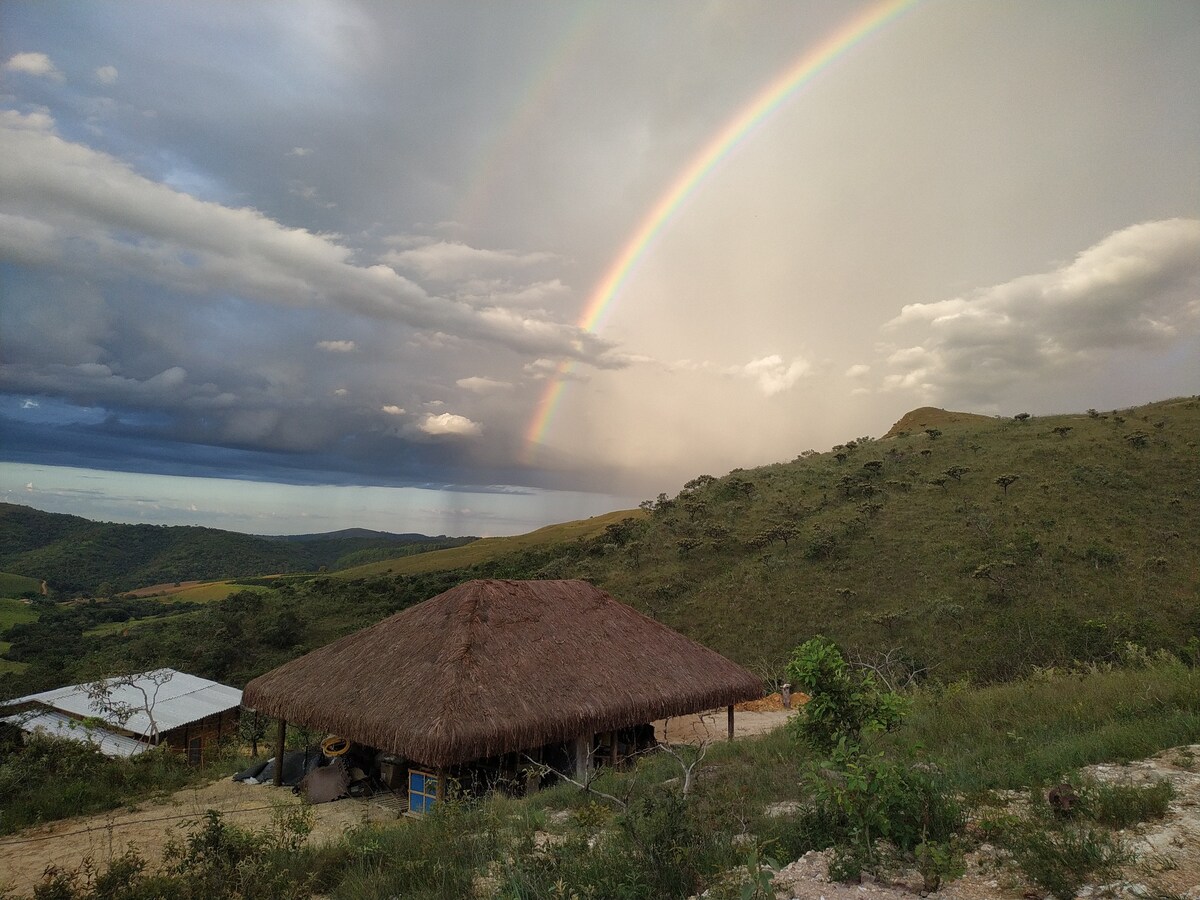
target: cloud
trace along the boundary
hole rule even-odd
[[[726,373],[755,381],[760,391],[766,396],[772,396],[792,388],[811,368],[811,364],[799,356],[787,364],[780,355],[770,355],[752,361],[741,366],[726,367]]]
[[[471,436],[480,434],[483,426],[463,416],[449,413],[443,413],[437,415],[429,414],[420,422],[419,429],[429,435],[456,435]]]
[[[845,373],[845,377],[853,379],[864,377],[870,373],[871,367],[865,364],[856,364],[849,367]]]
[[[65,77],[46,54],[38,52],[24,52],[13,55],[4,65],[5,71],[18,72],[38,77],[43,77],[58,82],[65,82]]]
[[[588,361],[598,360],[611,344],[577,327],[497,308],[478,310],[461,301],[431,294],[387,265],[359,265],[354,262],[355,251],[330,236],[283,225],[255,209],[230,207],[199,199],[138,174],[112,156],[58,137],[46,115],[0,111],[0,150],[6,164],[0,171],[0,259],[35,252],[59,255],[60,265],[96,276],[143,277],[178,292],[227,293],[280,306],[340,311],[400,322],[418,330],[439,331],[529,354],[560,355]],[[478,251],[468,247],[469,253],[506,260],[508,251]],[[13,234],[16,221],[34,222],[42,229],[24,228]]]
[[[293,147],[288,153],[287,155],[297,157],[303,157],[311,155],[313,151],[311,148],[301,147]]]
[[[1114,351],[1133,348],[1165,348],[1200,332],[1200,220],[1178,218],[1135,225],[1113,233],[1078,255],[1071,263],[1049,272],[1026,276],[945,301],[908,305],[884,328],[909,335],[913,343],[893,350],[886,361],[891,371],[884,381],[885,388],[916,389],[926,394],[945,394],[975,400],[991,399],[1010,384],[1036,382],[1073,367],[1097,364]]]
[[[351,340],[321,340],[316,343],[315,347],[320,350],[333,353],[349,353],[354,352],[358,349],[355,341]]]
[[[438,241],[400,251],[388,251],[382,258],[382,262],[414,271],[426,277],[442,281],[450,281],[465,278],[480,272],[520,269],[555,259],[553,254],[542,252],[528,252],[524,253],[508,250],[495,250],[476,248],[460,242]]]
[[[117,68],[111,65],[105,65],[95,69],[93,73],[95,80],[103,84],[108,85],[114,84],[118,79],[118,72]]]
[[[513,384],[485,377],[474,376],[457,380],[456,384],[463,389],[480,394],[487,394],[511,389]]]
[[[507,279],[480,279],[467,280],[457,286],[456,298],[477,307],[494,306],[536,308],[541,309],[561,303],[572,296],[572,290],[558,278],[535,282],[523,285],[515,285]]]
[[[395,416],[404,415],[406,411],[405,409],[396,405],[385,405],[380,409],[386,414]]]
[[[25,399],[21,404],[20,409],[29,409],[38,408],[40,404],[36,401],[31,399]]]

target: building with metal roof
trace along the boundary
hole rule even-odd
[[[208,749],[235,729],[243,693],[235,688],[172,669],[159,669],[104,681],[70,685],[17,698],[5,703],[6,721],[29,733],[37,732],[93,743],[106,755],[127,757],[164,742],[173,750],[186,751],[190,761],[199,763]]]

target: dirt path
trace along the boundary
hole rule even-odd
[[[51,823],[0,838],[0,895],[6,887],[28,895],[48,865],[76,868],[87,855],[102,867],[133,845],[149,860],[160,860],[163,847],[170,838],[181,838],[192,824],[212,808],[223,813],[230,824],[255,829],[269,824],[276,805],[297,805],[301,800],[288,789],[279,789],[266,785],[242,785],[227,778],[204,786],[181,790],[162,800],[144,802],[133,810],[124,809]],[[396,814],[366,800],[346,799],[313,807],[317,822],[309,841],[323,843],[338,838],[346,828],[368,821],[395,820]]]
[[[655,732],[659,740],[669,743],[684,743],[699,744],[705,742],[723,741],[727,739],[727,710],[722,708],[695,715],[676,717],[654,722]],[[735,712],[734,738],[763,734],[781,726],[796,710],[739,711]]]

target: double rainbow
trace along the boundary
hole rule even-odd
[[[580,329],[594,332],[601,325],[613,302],[647,251],[691,194],[695,192],[716,167],[783,106],[798,90],[839,57],[916,5],[921,0],[882,0],[846,22],[805,53],[764,88],[713,137],[689,163],[646,214],[592,292],[577,324]],[[531,457],[534,447],[543,441],[565,388],[566,378],[575,366],[575,360],[564,360],[550,379],[526,432],[526,458]]]

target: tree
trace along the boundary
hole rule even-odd
[[[1015,421],[1021,422],[1025,422],[1031,417],[1029,413],[1025,412],[1017,414],[1013,417]]]
[[[801,715],[793,718],[788,725],[802,740],[820,752],[830,752],[842,744],[860,745],[865,737],[892,729],[899,724],[906,709],[906,703],[898,694],[881,689],[872,671],[852,669],[846,662],[837,646],[824,636],[816,636],[795,650],[786,670],[790,683],[810,696]]]
[[[150,723],[144,734],[150,744],[158,744],[159,732],[154,710],[161,688],[173,678],[174,671],[163,668],[143,673],[105,678],[87,685],[86,691],[90,705],[105,722],[125,728],[133,716],[144,714]]]
[[[946,470],[944,474],[957,482],[961,482],[962,476],[972,471],[967,467],[959,465],[955,465]]]
[[[1001,487],[1005,495],[1007,494],[1007,489],[1021,477],[1015,474],[1002,474],[995,479],[994,483]]]
[[[258,743],[266,738],[268,731],[269,719],[255,711],[246,711],[238,720],[238,732],[241,739],[251,744],[252,757],[258,755]]]
[[[1057,434],[1062,438],[1064,438],[1074,429],[1070,426],[1058,426],[1053,429],[1053,433]]]
[[[924,428],[924,433],[928,436],[930,440],[935,440],[940,437],[942,433],[939,429],[935,428]]]

